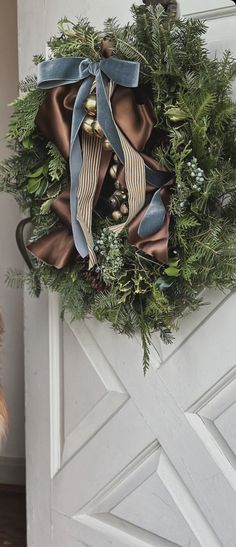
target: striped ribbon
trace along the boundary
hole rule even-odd
[[[120,233],[125,226],[131,222],[131,221],[143,207],[145,202],[146,177],[145,174],[145,165],[144,161],[138,152],[135,150],[117,127],[124,155],[125,163],[124,162],[125,174],[125,181],[128,192],[129,214],[126,222],[115,226],[111,227],[112,231]]]
[[[83,132],[82,137],[83,163],[79,179],[77,198],[77,218],[81,225],[88,248],[89,260],[89,270],[97,263],[96,255],[94,251],[94,243],[92,233],[92,217],[93,203],[98,180],[102,149],[101,141],[96,137],[90,136]],[[115,83],[110,80],[107,89],[110,112],[118,133],[124,156],[125,179],[128,192],[129,214],[126,222],[111,227],[111,230],[118,233],[134,218],[143,206],[145,202],[145,192],[146,186],[145,165],[144,161],[138,152],[132,146],[115,123],[112,112],[111,99],[112,94],[115,88]]]
[[[131,221],[142,208],[145,202],[146,186],[146,179],[145,164],[143,159],[137,151],[135,150],[119,128],[115,121],[112,110],[111,99],[113,93],[116,86],[115,82],[111,81],[109,83],[109,104],[113,121],[118,133],[124,156],[125,181],[128,192],[129,214],[126,222],[112,227],[111,230],[115,232],[120,233],[124,227],[130,223]]]
[[[101,140],[94,136],[91,136],[83,132],[82,137],[83,163],[80,174],[77,196],[77,219],[80,223],[85,237],[88,248],[89,260],[89,269],[91,269],[97,262],[94,250],[94,245],[92,233],[92,215],[94,198],[97,186],[102,150]]]

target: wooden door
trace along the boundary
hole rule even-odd
[[[157,335],[153,337],[150,371],[144,379],[141,366],[142,351],[139,338],[130,339],[114,334],[108,325],[100,324],[94,320],[71,324],[67,316],[63,323],[60,318],[60,303],[56,295],[43,294],[39,300],[25,299],[27,478],[28,502],[28,547],[172,547],[236,547],[236,369],[235,312],[236,296],[211,291],[204,296],[211,304],[183,320],[173,346],[162,346]],[[236,14],[225,0],[207,0],[209,27],[208,37],[212,51],[231,41],[231,49],[236,50],[236,40],[230,30],[236,23]],[[182,0],[182,13],[205,13],[207,3],[200,0]],[[45,1],[42,13],[56,20],[61,14],[61,2]],[[100,18],[99,12],[106,4],[114,16],[123,2],[108,3],[97,0],[94,17]],[[20,39],[25,45],[23,12],[28,22],[25,0],[19,0]],[[71,18],[79,12],[79,3],[70,1],[66,12]],[[94,3],[84,2],[83,9],[90,18]],[[36,28],[37,21],[31,18],[31,25]],[[30,47],[35,50],[35,37]],[[123,7],[128,12],[126,1]]]

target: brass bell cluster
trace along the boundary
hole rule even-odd
[[[112,164],[109,170],[109,174],[114,181],[115,191],[108,200],[109,207],[112,211],[112,218],[116,221],[121,220],[123,216],[127,216],[129,211],[128,204],[128,192],[121,188],[119,181],[117,178],[118,174],[119,160],[115,153],[113,157],[114,164]],[[102,129],[96,118],[97,110],[97,101],[95,92],[92,92],[87,98],[84,104],[84,107],[87,113],[82,125],[82,129],[89,135],[94,135],[101,139],[104,150],[111,151],[113,150],[109,140],[106,138]]]
[[[122,217],[127,215],[129,211],[128,204],[128,198],[127,194],[128,193],[123,190],[116,190],[110,197],[108,200],[108,204],[110,208],[112,211],[112,216],[113,220],[117,221],[121,219],[122,219]]]
[[[122,217],[128,215],[129,210],[128,203],[128,194],[126,190],[122,189],[119,181],[117,177],[118,175],[119,160],[115,153],[113,157],[114,163],[110,168],[109,173],[112,179],[114,179],[115,192],[109,197],[108,202],[109,207],[112,211],[112,216],[113,220],[117,221],[122,219]]]
[[[97,137],[102,140],[103,149],[111,151],[112,149],[110,142],[106,138],[102,129],[96,117],[97,111],[97,101],[95,92],[92,92],[87,98],[84,104],[84,107],[87,113],[82,125],[83,130],[88,134],[97,136]]]

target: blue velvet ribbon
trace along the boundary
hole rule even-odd
[[[139,62],[124,61],[113,57],[95,62],[91,60],[78,57],[65,57],[42,62],[38,66],[38,75],[37,79],[38,87],[44,89],[51,89],[63,85],[81,82],[74,104],[72,120],[69,163],[71,179],[70,201],[72,230],[75,245],[82,259],[88,255],[88,249],[81,225],[77,219],[77,196],[79,177],[83,161],[78,134],[86,114],[84,103],[90,92],[94,80],[96,80],[97,108],[97,119],[105,135],[122,164],[124,164],[124,155],[110,106],[107,88],[107,84],[110,79],[121,86],[134,88],[138,86],[139,78]],[[158,189],[140,225],[140,234],[142,238],[161,228],[163,223],[164,207]],[[145,165],[146,180],[155,187],[159,189],[169,180],[171,174],[163,172],[157,172]]]
[[[161,228],[164,222],[166,214],[166,209],[160,194],[160,190],[157,190],[154,194],[145,214],[142,220],[139,225],[138,234],[141,239],[144,239],[153,234],[158,232]]]

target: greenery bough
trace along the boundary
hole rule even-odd
[[[149,350],[152,333],[158,331],[165,342],[170,342],[179,320],[186,312],[196,310],[202,304],[200,295],[204,287],[235,290],[236,210],[236,105],[232,98],[232,86],[236,73],[236,63],[227,50],[221,60],[209,57],[204,38],[206,27],[201,20],[181,20],[168,17],[161,7],[142,7],[132,6],[133,21],[122,28],[115,19],[108,19],[101,34],[95,30],[87,20],[79,19],[75,24],[65,18],[58,23],[59,33],[48,42],[53,57],[73,56],[88,57],[96,62],[100,57],[100,41],[105,35],[112,43],[113,55],[121,59],[140,62],[140,85],[150,97],[154,105],[157,126],[166,136],[163,143],[155,145],[151,155],[176,177],[170,205],[171,220],[168,264],[161,264],[128,243],[126,229],[118,236],[109,230],[110,220],[94,213],[94,230],[99,269],[107,289],[100,291],[95,290],[84,273],[82,264],[78,261],[59,271],[33,258],[34,269],[26,273],[9,271],[7,279],[11,287],[26,283],[31,293],[37,293],[39,284],[61,294],[62,308],[70,312],[72,319],[81,319],[92,315],[100,321],[108,321],[116,331],[131,336],[138,330],[141,334],[144,351],[143,367],[145,371],[149,364]],[[33,228],[31,239],[35,240],[55,229],[59,221],[51,209],[52,200],[59,194],[68,180],[68,165],[55,146],[44,139],[35,125],[35,118],[46,92],[37,88],[35,76],[29,76],[21,85],[21,94],[14,102],[8,137],[11,154],[0,166],[0,189],[14,195],[21,208],[31,217]],[[33,59],[37,65],[43,58],[39,56]]]

